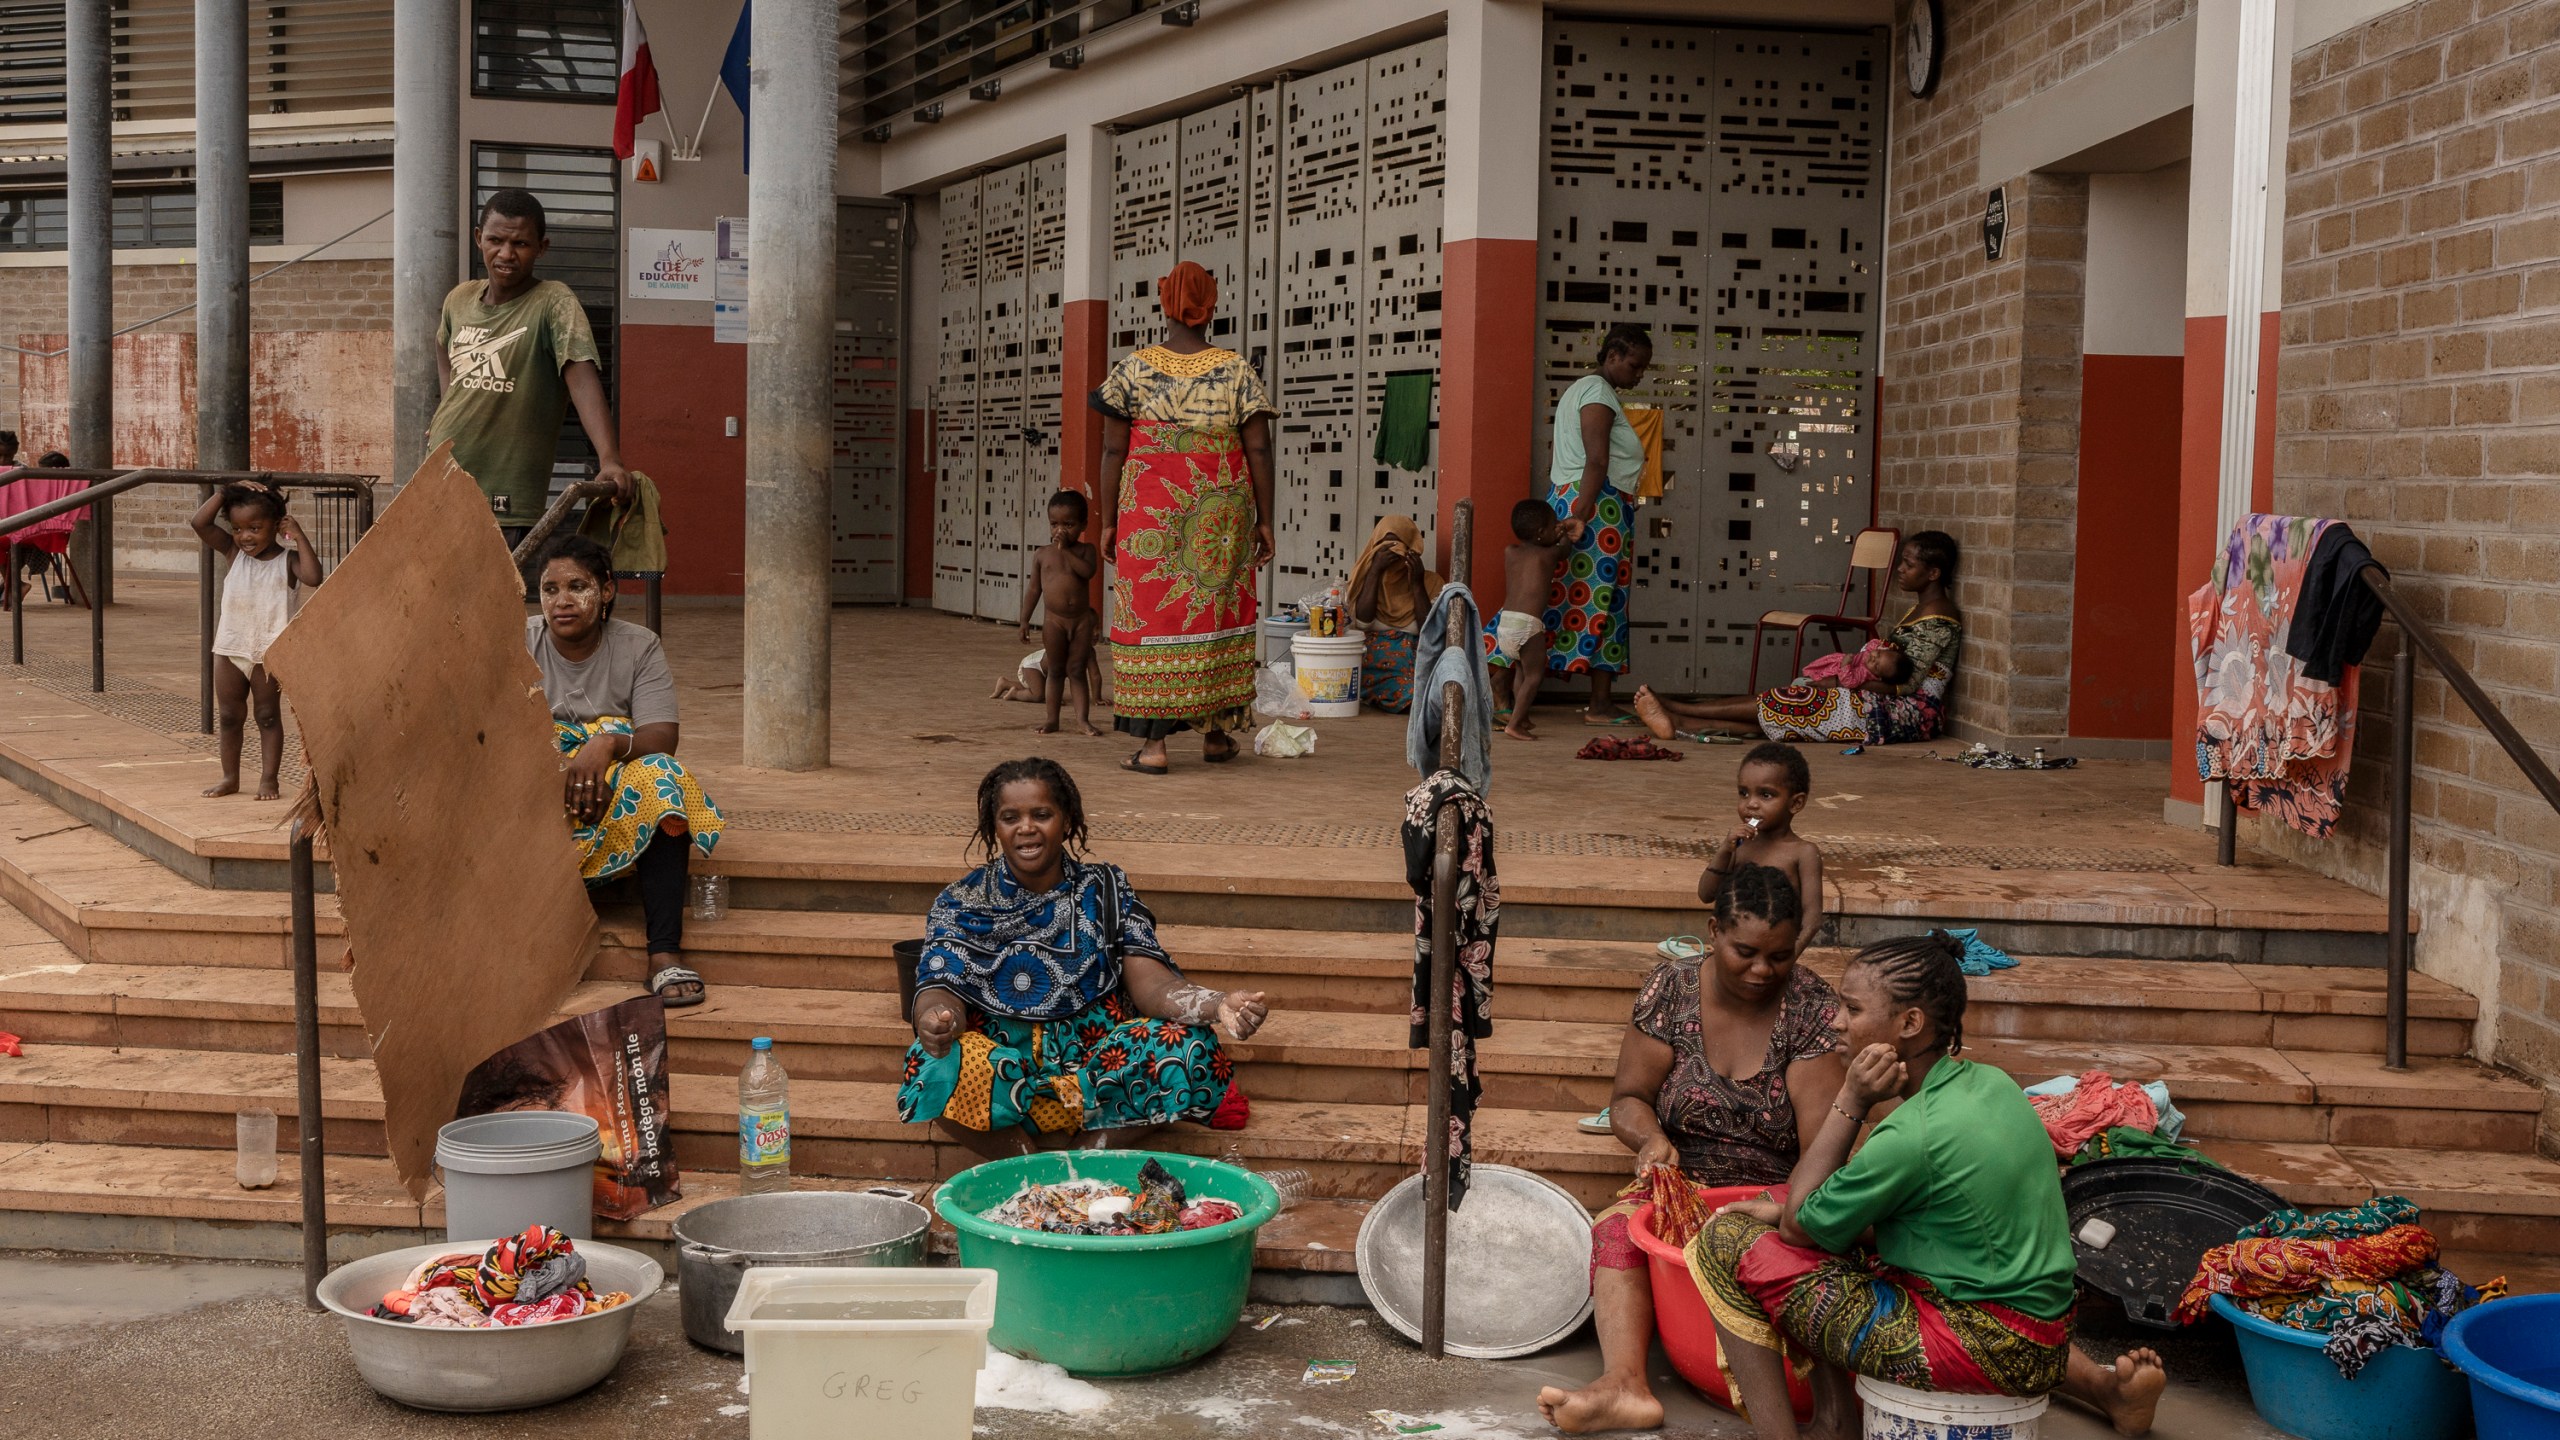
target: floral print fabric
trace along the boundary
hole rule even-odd
[[[688,770],[670,754],[649,754],[617,763],[606,772],[605,782],[614,794],[603,815],[593,824],[572,827],[572,839],[581,854],[581,877],[591,884],[608,880],[634,867],[644,849],[664,834],[659,827],[670,815],[682,815],[690,832],[688,839],[704,858],[712,853],[723,830],[725,819]],[[632,720],[622,716],[603,716],[590,723],[555,721],[555,742],[562,755],[573,755],[598,734],[633,734]]]
[[[2210,580],[2188,598],[2193,660],[2199,692],[2196,750],[2200,776],[2234,783],[2239,803],[2271,814],[2302,834],[2324,838],[2332,832],[2341,809],[2352,750],[2359,675],[2350,667],[2336,687],[2311,678],[2284,645],[2319,536],[2333,521],[2252,513],[2230,534]]]
[[[1795,683],[1762,693],[1759,724],[1769,740],[1889,744],[1933,739],[1941,732],[1945,698],[1960,648],[1962,628],[1958,619],[1940,616],[1917,617],[1908,612],[1891,633],[1892,643],[1906,653],[1914,679],[1891,694]]]
[[[920,1042],[909,1046],[899,1097],[899,1118],[910,1123],[940,1119],[981,1133],[1026,1127],[1052,1136],[1207,1119],[1230,1086],[1234,1065],[1208,1028],[1140,1016],[1124,991],[1114,990],[1074,1016],[1053,1020],[1024,1020],[966,1008],[966,1030],[942,1057],[929,1056]]]
[[[1416,955],[1408,1045],[1427,1047],[1431,1004],[1432,898],[1439,815],[1444,808],[1454,810],[1458,820],[1459,864],[1455,900],[1455,960],[1451,995],[1440,1002],[1452,1006],[1450,1133],[1446,1139],[1450,1208],[1462,1203],[1471,1172],[1471,1124],[1481,1093],[1474,1042],[1491,1035],[1492,966],[1499,920],[1500,894],[1494,859],[1494,833],[1489,811],[1480,793],[1457,772],[1443,769],[1408,792],[1402,834],[1409,885],[1416,897]]]
[[[1838,1049],[1832,1026],[1839,1006],[1836,991],[1807,967],[1797,964],[1790,979],[1759,1070],[1750,1076],[1724,1077],[1707,1060],[1702,1037],[1703,972],[1699,961],[1670,961],[1656,967],[1639,992],[1631,1022],[1638,1031],[1671,1047],[1674,1061],[1653,1104],[1662,1127],[1679,1151],[1682,1170],[1702,1185],[1785,1184],[1798,1156],[1800,1134],[1786,1079],[1788,1066]]]

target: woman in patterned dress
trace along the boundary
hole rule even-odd
[[[722,833],[723,817],[675,755],[679,732],[674,684],[656,634],[611,617],[615,586],[608,552],[595,540],[569,533],[546,542],[534,565],[542,613],[527,619],[526,646],[540,668],[555,723],[555,742],[565,757],[564,805],[585,880],[592,886],[634,871],[646,926],[650,987],[670,1008],[701,1004],[705,993],[701,976],[681,962],[680,946],[691,851],[709,857]]]
[[[1091,396],[1090,405],[1104,416],[1101,550],[1114,564],[1108,621],[1114,667],[1116,727],[1141,741],[1123,768],[1152,776],[1169,771],[1166,739],[1182,729],[1204,732],[1203,760],[1223,764],[1239,752],[1228,731],[1249,725],[1254,686],[1258,573],[1272,556],[1272,406],[1259,376],[1242,357],[1204,338],[1218,293],[1212,277],[1188,260],[1157,282],[1167,339],[1121,359]]]
[[[1262,992],[1217,992],[1187,981],[1158,942],[1153,917],[1118,867],[1080,858],[1086,823],[1077,786],[1057,762],[1033,757],[995,766],[979,786],[976,843],[986,862],[943,891],[930,910],[928,941],[917,968],[911,1045],[899,1094],[901,1120],[938,1122],[949,1136],[990,1159],[1040,1149],[1123,1147],[1162,1123],[1208,1119],[1228,1090],[1233,1067],[1211,1031],[1215,1024],[1240,1041],[1253,1035],[1267,1013]]]
[[[1781,1185],[1826,1114],[1844,1074],[1833,1031],[1838,1000],[1827,983],[1797,962],[1801,900],[1782,870],[1747,864],[1736,867],[1715,900],[1711,952],[1701,960],[1665,962],[1646,979],[1621,1045],[1610,1128],[1634,1153],[1635,1179],[1594,1222],[1591,1276],[1604,1373],[1577,1391],[1548,1386],[1538,1398],[1545,1417],[1565,1433],[1654,1428],[1663,1422],[1663,1408],[1649,1388],[1645,1368],[1655,1322],[1647,1259],[1628,1234],[1628,1220],[1649,1198],[1648,1170],[1671,1165],[1700,1186]]]
[[[1837,681],[1804,677],[1764,693],[1703,702],[1669,701],[1640,686],[1635,701],[1637,713],[1658,738],[1669,739],[1683,720],[1723,733],[1763,736],[1769,740],[1885,744],[1935,739],[1943,727],[1945,701],[1961,646],[1962,624],[1953,596],[1959,549],[1951,536],[1935,530],[1919,532],[1902,542],[1894,574],[1896,586],[1914,596],[1914,603],[1887,636],[1909,661],[1905,681],[1872,679],[1857,687],[1841,687]]]
[[[1631,590],[1633,498],[1645,467],[1644,447],[1626,415],[1618,393],[1638,383],[1652,364],[1650,332],[1636,325],[1616,325],[1606,333],[1596,370],[1575,381],[1560,398],[1552,426],[1549,505],[1564,523],[1568,548],[1542,617],[1549,636],[1548,668],[1552,674],[1588,674],[1591,696],[1583,718],[1590,725],[1615,725],[1629,718],[1612,700],[1613,679],[1629,665],[1628,609]]]

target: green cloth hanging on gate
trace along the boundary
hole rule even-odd
[[[658,491],[647,476],[632,471],[633,498],[626,506],[606,495],[590,501],[578,533],[603,544],[611,553],[613,570],[619,575],[663,574],[666,568],[665,532],[660,516]]]
[[[1420,471],[1428,465],[1434,371],[1419,371],[1387,374],[1373,455],[1374,460],[1408,471]]]

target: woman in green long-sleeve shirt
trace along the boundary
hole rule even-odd
[[[2075,1263],[2050,1138],[2021,1089],[1999,1069],[1959,1058],[1966,996],[1959,941],[1935,931],[1869,946],[1852,960],[1839,985],[1842,1046],[1854,1058],[1831,1115],[1791,1172],[1786,1201],[1764,1198],[1722,1210],[1691,1245],[1689,1263],[1706,1297],[1741,1399],[1762,1440],[1790,1440],[1798,1433],[1788,1401],[1781,1345],[1816,1361],[1814,1430],[1834,1436],[1856,1433],[1852,1373],[1923,1391],[2034,1396],[2057,1390],[2103,1411],[2122,1435],[2144,1434],[2167,1378],[2155,1354],[2142,1349],[2104,1366],[2070,1345]],[[1851,1156],[1870,1111],[1898,1101]],[[1857,1252],[1872,1231],[1872,1256]]]

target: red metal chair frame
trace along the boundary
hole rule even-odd
[[[1836,648],[1844,631],[1857,630],[1876,637],[1890,589],[1888,577],[1899,554],[1900,538],[1898,529],[1869,526],[1853,539],[1834,614],[1802,614],[1769,610],[1755,623],[1748,690],[1758,694],[1757,672],[1762,652],[1762,634],[1772,623],[1790,625],[1794,632],[1794,653],[1789,678],[1801,673],[1805,629],[1820,624],[1829,632]],[[1868,572],[1868,614],[1846,614],[1846,606],[1861,570]],[[1881,564],[1860,564],[1860,551],[1868,547],[1870,536],[1885,536],[1886,549]]]

